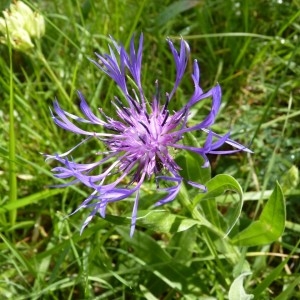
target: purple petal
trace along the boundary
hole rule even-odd
[[[181,40],[180,47],[180,51],[179,55],[178,52],[170,39],[166,39],[170,47],[175,62],[176,72],[176,78],[174,86],[172,90],[169,95],[170,99],[172,98],[174,94],[177,89],[179,84],[181,81],[185,71],[187,64],[188,58],[190,53],[190,49],[188,44],[182,38]]]
[[[207,190],[206,186],[192,181],[187,181],[189,185],[190,185],[197,188],[202,190],[204,192],[208,191]]]
[[[135,199],[133,208],[131,220],[130,233],[130,237],[132,237],[133,236],[136,224],[137,213],[139,197],[139,190],[137,190]]]
[[[80,99],[81,100],[80,105],[81,110],[84,114],[93,124],[106,125],[106,122],[104,122],[94,115],[90,109],[84,98],[84,97],[80,91],[77,91],[78,95]]]

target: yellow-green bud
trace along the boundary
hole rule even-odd
[[[20,1],[16,1],[10,5],[9,10],[4,11],[3,14],[4,18],[0,18],[0,32],[5,36],[0,38],[1,43],[7,43],[8,37],[13,48],[23,51],[25,51],[30,48],[35,47],[30,38],[40,38],[44,35],[45,31],[45,24],[43,16],[36,12],[33,12],[29,6],[24,3]]]

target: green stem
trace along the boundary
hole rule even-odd
[[[69,96],[63,87],[60,81],[57,77],[53,71],[51,67],[45,58],[41,51],[37,51],[38,55],[39,58],[46,69],[50,77],[55,83],[61,93],[66,100],[70,100],[70,98]]]
[[[12,48],[9,42],[9,55],[10,73],[9,78],[10,82],[10,86],[9,93],[10,91],[9,100],[9,202],[12,203],[17,201],[17,179],[16,175],[15,152],[15,145],[16,137],[15,139],[14,118],[14,94],[13,71],[12,52]],[[14,226],[16,221],[17,211],[16,209],[11,209],[9,216],[10,226]]]
[[[181,203],[189,212],[193,218],[194,219],[200,221],[203,226],[205,226],[211,230],[221,238],[224,238],[226,234],[217,227],[211,223],[203,216],[201,214],[197,209],[198,208],[194,208],[192,203],[189,198],[189,196],[186,189],[185,188],[183,184],[182,186],[179,193],[179,197]]]
[[[240,254],[237,248],[230,243],[230,240],[223,231],[210,222],[201,214],[197,208],[193,206],[192,202],[190,201],[189,196],[186,189],[183,184],[180,190],[179,195],[179,200],[183,206],[187,209],[193,218],[194,219],[200,221],[203,226],[204,226],[214,233],[221,239],[223,246],[222,245],[223,250],[223,254],[230,259],[233,264],[237,263],[239,261],[240,255]]]

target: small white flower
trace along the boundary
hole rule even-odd
[[[31,10],[31,8],[21,1],[17,1],[11,4],[8,10],[4,11],[3,14],[4,18],[0,18],[0,31],[4,36],[0,37],[0,42],[5,43],[9,40],[13,48],[23,51],[27,50],[34,47],[31,38],[40,38],[44,35],[45,31],[45,24],[43,16],[40,14]]]

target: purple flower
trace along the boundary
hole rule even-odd
[[[212,132],[209,128],[213,125],[221,104],[221,89],[218,84],[208,91],[204,93],[199,85],[200,74],[198,64],[194,60],[192,78],[194,85],[194,93],[184,106],[176,112],[168,110],[169,104],[175,93],[183,77],[187,64],[190,52],[189,45],[181,38],[179,53],[171,41],[167,40],[172,53],[176,68],[176,77],[174,85],[171,91],[165,95],[165,99],[161,101],[158,89],[158,82],[156,81],[156,92],[151,103],[147,99],[144,93],[141,82],[141,72],[143,37],[141,34],[137,50],[132,37],[129,53],[112,39],[112,47],[108,47],[111,53],[102,55],[96,54],[98,60],[91,60],[95,65],[115,81],[122,94],[122,100],[116,97],[112,103],[116,109],[117,119],[113,119],[99,109],[101,118],[95,115],[90,109],[82,94],[78,92],[80,100],[80,108],[84,117],[78,117],[63,110],[57,101],[54,102],[54,110],[53,119],[56,124],[66,130],[85,136],[84,140],[67,152],[59,155],[47,155],[47,159],[54,159],[60,162],[63,166],[54,168],[55,176],[59,178],[74,178],[64,186],[80,182],[94,191],[79,207],[75,212],[82,208],[89,208],[91,212],[83,224],[81,231],[85,228],[98,211],[104,219],[107,204],[125,199],[131,196],[135,196],[131,221],[131,232],[132,236],[135,228],[140,189],[144,181],[154,176],[157,181],[166,181],[168,187],[158,188],[165,195],[154,205],[161,205],[174,200],[180,189],[183,179],[179,173],[180,168],[171,154],[171,149],[182,149],[194,152],[203,157],[205,161],[204,167],[210,165],[206,154],[226,154],[241,151],[251,152],[250,150],[229,138],[229,133],[222,136]],[[80,163],[67,158],[72,151],[90,139],[97,139],[105,144],[106,151],[100,153],[102,158],[91,163]],[[190,109],[199,102],[207,98],[212,98],[211,110],[203,121],[196,125],[188,126]],[[185,133],[202,130],[207,136],[202,149],[182,144]],[[94,125],[96,131],[87,131],[78,127],[76,123],[84,123]],[[200,183],[187,181],[187,183],[205,192],[205,186]],[[237,149],[231,150],[218,150],[225,142]],[[125,185],[123,182],[124,178],[130,178],[130,183]],[[99,166],[103,170],[101,174],[95,173]]]

